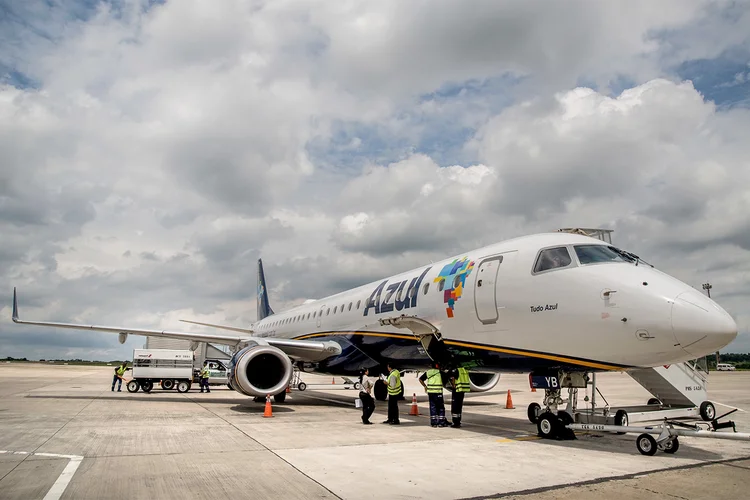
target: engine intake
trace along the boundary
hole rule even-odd
[[[492,373],[470,372],[469,375],[471,392],[484,392],[490,390],[496,386],[500,377],[500,373]]]
[[[293,375],[293,367],[290,359],[285,353],[276,347],[265,345],[256,345],[239,350],[231,359],[229,369],[229,379],[231,388],[251,397],[263,397],[267,395],[274,395],[285,391]]]

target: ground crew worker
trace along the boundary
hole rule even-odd
[[[122,378],[127,370],[131,370],[127,366],[127,361],[123,361],[120,366],[115,367],[111,390],[114,391],[115,383],[118,382],[118,392],[121,392]]]
[[[451,405],[452,423],[451,427],[460,429],[462,416],[462,408],[464,400],[464,395],[471,390],[469,375],[467,369],[460,367],[451,372],[452,396]]]
[[[445,417],[445,412],[443,396],[443,390],[442,377],[438,363],[433,363],[433,367],[423,374],[419,379],[420,383],[425,389],[428,395],[430,406],[430,419],[432,427],[444,427],[448,426]]]
[[[208,380],[210,374],[208,365],[208,361],[204,361],[204,363],[200,373],[200,392],[203,393],[205,388],[207,393],[211,393],[209,386]]]
[[[384,424],[396,425],[400,425],[399,415],[398,402],[402,387],[402,384],[399,371],[395,369],[389,364],[387,364],[387,368],[390,373],[386,379],[388,394],[388,417]]]
[[[375,403],[371,393],[373,387],[373,383],[369,378],[369,370],[366,368],[360,372],[360,390],[359,397],[362,402],[362,417],[361,417],[363,424],[368,425],[372,424],[369,419],[375,409]]]

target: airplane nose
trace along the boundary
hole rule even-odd
[[[715,352],[729,344],[737,337],[738,329],[734,320],[727,312],[712,300],[696,291],[692,290],[681,293],[676,297],[672,306],[672,326],[675,337],[685,351],[698,357]]]

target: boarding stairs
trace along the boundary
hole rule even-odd
[[[707,400],[707,385],[708,373],[705,363],[705,357],[697,360],[674,364],[628,371],[630,376],[660,401],[663,406],[671,407],[688,406],[699,406],[702,402]]]

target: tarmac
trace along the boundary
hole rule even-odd
[[[461,429],[430,427],[426,395],[413,374],[405,375],[406,399],[400,404],[401,426],[382,425],[387,404],[378,400],[372,426],[362,425],[354,389],[344,389],[343,379],[303,374],[308,390],[291,392],[284,404],[273,404],[273,418],[263,418],[264,406],[225,387],[213,387],[211,394],[201,394],[196,385],[186,395],[156,388],[149,394],[110,391],[113,367],[54,366],[31,363],[0,364],[0,499],[208,499],[240,498],[447,499],[480,498],[633,499],[716,499],[745,497],[750,479],[750,442],[681,437],[678,453],[643,456],[636,450],[634,434],[619,435],[605,432],[576,433],[576,441],[541,440],[525,415],[528,403],[541,400],[542,392],[530,392],[527,375],[503,375],[493,391],[467,395]],[[710,400],[750,411],[749,372],[711,372],[709,390]],[[596,383],[611,405],[643,404],[651,396],[624,373],[598,374]],[[740,432],[750,432],[750,413],[738,411],[730,416]],[[408,415],[413,393],[418,397],[419,416]],[[505,409],[508,389],[515,409]],[[717,405],[718,414],[729,409]]]

